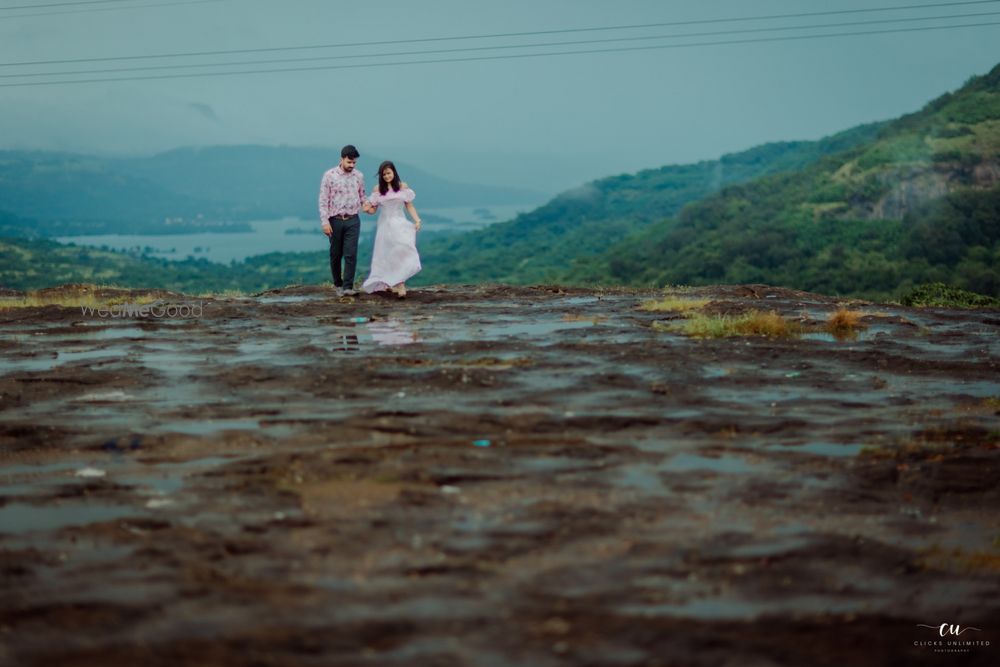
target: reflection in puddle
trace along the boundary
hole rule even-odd
[[[333,336],[335,343],[331,349],[332,351],[341,352],[357,352],[359,349],[359,340],[357,334],[341,334]]]
[[[418,334],[413,331],[397,320],[393,319],[385,320],[371,321],[366,325],[374,341],[380,345],[390,346],[411,344],[419,340]]]

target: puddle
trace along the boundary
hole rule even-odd
[[[275,365],[298,364],[303,362],[303,358],[289,352],[290,345],[288,340],[274,339],[256,340],[242,341],[236,345],[235,354],[228,354],[222,357],[221,362],[228,364],[237,364],[249,362],[264,362]]]
[[[902,392],[915,398],[931,398],[940,399],[947,396],[960,396],[965,395],[977,398],[987,398],[1000,396],[1000,383],[985,381],[942,380],[935,378],[923,378],[914,376],[888,375],[883,377],[888,382],[886,391],[894,393]]]
[[[518,467],[528,472],[535,473],[552,473],[572,471],[576,471],[582,469],[588,470],[591,468],[586,461],[564,457],[549,457],[545,456],[531,457],[519,457],[516,461]]]
[[[189,435],[207,435],[228,430],[244,430],[257,431],[263,428],[280,428],[282,425],[262,426],[259,420],[253,419],[193,419],[189,420],[180,420],[159,423],[153,430],[160,432],[168,432],[183,433]]]
[[[166,349],[144,349],[132,355],[141,366],[176,379],[180,379],[193,374],[200,370],[208,363],[214,363],[212,352],[208,351],[199,354],[188,352],[182,352]]]
[[[827,332],[808,332],[801,335],[801,340],[814,340],[832,343],[849,343],[870,341],[880,337],[892,337],[896,328],[884,325],[874,325],[866,328],[859,328],[852,332],[841,334],[835,334]]]
[[[117,484],[133,487],[142,495],[166,496],[176,493],[185,487],[187,476],[250,457],[244,456],[230,457],[214,456],[173,463],[143,463],[116,451],[111,456],[93,457],[83,460],[40,465],[17,465],[0,469],[0,481],[17,480],[17,484],[4,483],[0,490],[0,495],[15,496],[32,496],[43,490],[49,490],[53,484],[69,485],[83,483],[85,479],[67,475],[72,471],[92,467],[105,473],[101,478]],[[19,518],[22,513],[18,510],[9,517],[15,526],[28,520]],[[5,507],[28,507],[34,511],[26,513],[29,518],[37,515],[38,508],[28,505],[13,504]],[[76,509],[58,506],[47,508],[59,512]],[[6,516],[0,513],[0,533],[6,525],[1,518]]]
[[[870,596],[853,600],[833,598],[815,595],[803,596],[788,596],[768,601],[756,601],[733,597],[700,598],[683,603],[646,605],[628,605],[617,608],[621,613],[642,616],[665,616],[691,618],[703,620],[750,620],[762,615],[796,613],[842,613],[859,611],[868,607],[873,603]]]
[[[78,526],[124,518],[133,517],[138,514],[134,509],[118,505],[59,505],[43,507],[20,503],[11,503],[0,508],[0,534],[20,534],[58,530],[69,526]]]
[[[803,535],[786,535],[769,539],[758,540],[754,542],[729,549],[725,552],[727,557],[742,559],[767,557],[787,553],[806,546],[810,544],[810,539]]]
[[[386,346],[396,346],[412,344],[420,340],[419,334],[415,331],[397,320],[388,320],[367,322],[367,329],[375,343]]]
[[[732,367],[725,367],[713,365],[705,365],[702,370],[702,377],[710,379],[726,377],[732,374],[736,370]]]
[[[639,489],[651,495],[666,491],[659,473],[644,464],[629,464],[620,466],[616,470],[615,485]]]
[[[0,468],[0,477],[27,475],[44,475],[52,473],[78,469],[81,465],[77,462],[60,462],[56,463],[34,465],[28,464],[17,465]]]
[[[28,371],[34,372],[47,371],[59,366],[74,362],[104,360],[110,361],[122,357],[126,351],[119,348],[94,348],[90,349],[76,349],[47,351],[35,357],[25,357],[14,359],[6,359],[2,361],[3,370],[7,372]]]
[[[146,338],[152,333],[140,327],[130,326],[112,326],[93,331],[82,332],[85,337],[89,339],[106,340],[121,338]]]
[[[663,464],[656,466],[661,470],[668,472],[709,471],[730,474],[750,473],[762,469],[761,465],[749,464],[744,459],[733,456],[707,457],[689,454],[680,454],[673,457]]]
[[[148,495],[167,495],[174,494],[185,486],[185,478],[190,475],[224,465],[248,457],[205,457],[188,461],[173,463],[141,464],[141,468],[134,472],[130,470],[121,475],[115,474],[112,479],[118,483],[139,488]]]
[[[335,334],[326,337],[315,343],[317,346],[322,347],[335,352],[358,352],[360,349],[360,343],[358,335],[354,334]]]
[[[805,443],[779,443],[767,445],[766,448],[774,450],[780,450],[798,452],[830,457],[857,457],[865,445],[857,444],[848,444],[833,442],[816,441]]]

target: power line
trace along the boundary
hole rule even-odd
[[[911,22],[997,16],[1000,12],[985,12],[981,13],[942,15],[930,17],[914,17],[792,26],[783,26],[767,28],[755,28],[694,33],[610,38],[590,40],[546,42],[541,43],[470,47],[371,54],[355,54],[301,58],[272,59],[228,62],[200,63],[135,67],[7,74],[0,74],[0,79],[23,78],[45,76],[65,76],[144,71],[152,71],[290,63],[295,62],[312,62],[331,59],[344,60],[425,55],[534,48],[542,48],[604,43],[646,41],[660,39],[688,38],[801,30],[823,29]]]
[[[0,84],[0,88],[15,87],[31,87],[106,82],[141,81],[247,75],[274,73],[358,69],[380,67],[446,63],[505,60],[572,55],[626,52],[731,45],[796,41],[826,38],[905,33],[993,26],[1000,25],[1000,21],[942,26],[930,26],[869,31],[832,33],[812,35],[805,35],[679,44],[625,47],[526,54],[513,54],[493,56],[473,56],[461,58],[403,61],[346,65],[333,65],[219,72],[173,74],[133,77],[120,77],[55,81],[9,83]]]
[[[90,14],[100,12],[107,12],[150,8],[157,7],[165,7],[194,4],[201,4],[219,2],[223,0],[182,0],[171,2],[160,2],[145,4],[126,5],[107,7],[98,7],[86,9],[59,11],[52,11],[26,14],[4,15],[0,15],[0,21],[20,18],[56,16],[72,14]],[[68,3],[71,4],[86,4],[84,3]]]
[[[81,1],[39,4],[12,6],[4,6],[0,7],[0,11],[47,8],[52,7],[77,6],[86,5],[107,4],[134,1],[132,0],[79,0]]]
[[[968,0],[959,2],[891,6],[887,7],[784,14],[650,23],[626,25],[557,29],[538,31],[517,32],[388,40],[348,43],[291,46],[173,53],[32,61],[0,63],[0,67],[78,63],[224,55],[336,48],[347,48],[464,40],[520,37],[559,34],[698,25],[721,23],[757,21],[894,11],[990,4],[997,4],[1000,0]]]

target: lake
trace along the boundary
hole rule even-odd
[[[318,218],[312,219],[285,218],[278,220],[265,220],[248,222],[254,231],[229,233],[209,232],[193,234],[158,234],[150,235],[128,234],[83,235],[55,237],[57,242],[96,247],[106,247],[117,250],[145,250],[149,255],[169,259],[182,260],[190,256],[220,263],[238,262],[252,256],[272,252],[299,252],[326,251],[329,246],[326,238],[320,230]],[[422,232],[457,231],[470,231],[513,218],[519,213],[534,209],[535,205],[453,208],[417,208],[423,220]],[[374,216],[362,215],[362,242],[370,242],[376,226]]]

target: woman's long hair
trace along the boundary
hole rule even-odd
[[[401,186],[401,180],[398,171],[392,161],[383,161],[379,167],[378,172],[378,185],[380,194],[385,195],[388,191],[388,187],[390,184],[385,181],[382,175],[386,168],[391,168],[395,177],[391,183],[393,191],[398,192]]]

